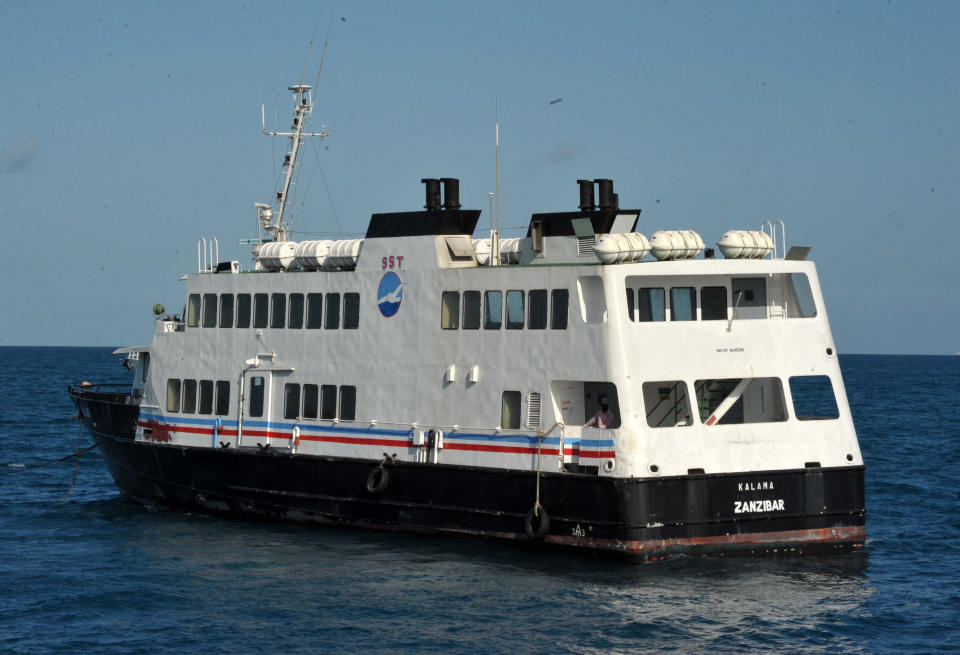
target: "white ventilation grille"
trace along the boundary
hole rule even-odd
[[[583,237],[577,237],[577,256],[595,256],[595,248],[596,236],[585,236]]]
[[[527,395],[527,418],[526,423],[528,428],[536,428],[540,427],[541,400],[541,396],[539,392],[529,392]]]

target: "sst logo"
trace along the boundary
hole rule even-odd
[[[384,274],[379,284],[377,297],[379,298],[377,302],[379,310],[384,317],[393,317],[398,311],[402,301],[402,282],[398,275],[392,271]]]

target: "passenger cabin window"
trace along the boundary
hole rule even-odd
[[[168,412],[180,412],[181,390],[181,381],[178,379],[169,379],[167,385],[167,397],[166,408]]]
[[[460,294],[456,291],[443,291],[441,298],[441,329],[457,329],[459,326],[459,302]]]
[[[230,394],[230,385],[229,381],[216,381],[216,406],[215,413],[218,415],[225,415],[229,414]]]
[[[507,312],[506,329],[523,329],[524,323],[524,292],[519,290],[511,290],[507,292]]]
[[[265,388],[264,377],[260,376],[255,376],[250,379],[249,402],[249,415],[252,417],[262,417],[264,412]]]
[[[318,329],[322,327],[323,305],[323,293],[309,293],[307,296],[307,329]]]
[[[529,310],[527,320],[527,328],[541,330],[547,328],[548,310],[547,289],[530,290],[528,294]]]
[[[272,296],[271,301],[272,307],[270,328],[284,328],[286,317],[286,295],[282,293],[274,293]]]
[[[701,422],[709,426],[715,424],[719,425],[786,421],[787,416],[782,386],[779,378],[710,379],[698,380],[694,383]]]
[[[479,291],[465,291],[463,294],[463,312],[462,329],[468,329],[475,330],[480,328],[482,312],[481,309],[481,295]]]
[[[216,327],[217,319],[217,294],[203,294],[203,309],[202,324],[204,328],[211,328]]]
[[[485,291],[484,326],[485,329],[500,329],[502,325],[503,308],[502,295],[502,291]]]
[[[691,321],[696,320],[696,298],[695,289],[691,287],[673,287],[671,290],[671,321]]]
[[[251,298],[250,294],[237,294],[237,307],[236,328],[249,328],[251,320]]]
[[[198,294],[190,294],[188,298],[187,309],[187,323],[188,327],[197,327],[200,325],[201,303],[201,296]]]
[[[209,380],[201,380],[199,384],[199,409],[198,413],[203,414],[213,414],[213,390],[214,388],[213,381]]]
[[[646,382],[642,385],[647,424],[654,428],[688,426],[692,425],[692,417],[686,383],[678,380]]]
[[[220,315],[219,328],[233,328],[234,312],[234,294],[222,294],[220,297]]]
[[[836,419],[840,417],[836,398],[830,378],[822,375],[815,376],[793,376],[789,378],[790,393],[793,399],[794,414],[798,420],[813,420]]]
[[[343,326],[344,329],[357,329],[359,326],[360,302],[358,293],[345,293],[343,300],[344,309]]]
[[[289,302],[289,308],[288,327],[292,329],[300,329],[303,327],[304,311],[304,295],[300,293],[295,293],[290,295]]]
[[[295,419],[299,417],[300,407],[300,385],[296,384],[286,383],[284,390],[284,418],[289,419]]]
[[[322,385],[321,390],[321,414],[320,418],[326,420],[331,420],[336,418],[337,400],[337,387],[334,385]]]
[[[767,319],[767,313],[766,278],[734,278],[732,282],[732,298],[734,319],[740,320],[745,319]]]
[[[701,288],[701,320],[727,320],[727,295],[725,286],[710,286]]]
[[[196,380],[190,379],[184,379],[182,385],[182,413],[195,413],[197,405],[197,384]]]
[[[355,386],[344,385],[340,387],[340,404],[339,402],[340,411],[339,416],[340,420],[350,421],[355,420],[356,390]]]
[[[268,295],[264,293],[259,293],[254,295],[254,323],[253,327],[258,329],[267,327],[268,321]]]
[[[501,429],[519,429],[521,421],[521,391],[504,391],[502,397],[501,420]]]
[[[338,329],[340,321],[340,293],[327,293],[326,296],[324,328],[329,329]]]
[[[567,329],[568,321],[569,291],[566,289],[554,289],[552,292],[551,329]]]
[[[319,402],[319,387],[315,384],[305,384],[303,388],[303,417],[306,419],[316,419],[318,416]]]

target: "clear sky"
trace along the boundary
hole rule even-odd
[[[291,113],[287,86],[301,80],[309,40],[320,23],[305,80],[314,84],[324,35],[332,27],[312,125],[333,134],[318,149],[308,143],[294,206],[297,241],[333,232],[364,233],[371,212],[410,210],[423,206],[422,177],[458,176],[463,206],[483,210],[479,226],[487,226],[488,192],[494,189],[494,123],[501,123],[501,208],[504,227],[525,227],[532,212],[576,209],[576,178],[612,177],[622,206],[643,208],[638,230],[696,229],[710,245],[729,229],[755,229],[765,217],[785,220],[789,244],[813,246],[836,342],[841,353],[954,353],[960,350],[960,127],[960,2],[445,2],[0,2],[0,219],[6,238],[2,258],[0,345],[124,345],[150,342],[154,302],[179,313],[184,301],[183,273],[195,271],[198,237],[219,237],[221,258],[249,263],[249,252],[236,241],[256,234],[253,203],[270,201],[285,143],[260,135],[261,102],[285,130]]]

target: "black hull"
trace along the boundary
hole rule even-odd
[[[194,448],[133,440],[131,409],[136,419],[136,407],[100,401],[72,394],[120,490],[134,500],[160,508],[256,519],[282,520],[421,532],[460,533],[619,553],[654,559],[674,553],[723,552],[770,553],[857,549],[864,543],[864,466],[636,479],[611,478],[593,474],[543,473],[539,476],[539,499],[550,520],[546,534],[538,535],[527,517],[537,498],[538,475],[534,472],[399,462],[386,464],[387,482],[382,490],[375,488],[380,476],[372,476],[376,461],[292,454],[284,450]]]

